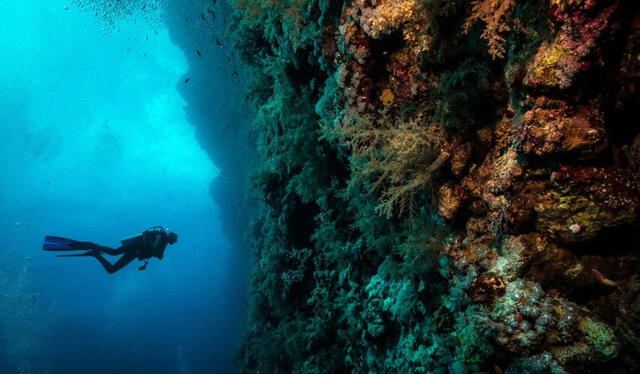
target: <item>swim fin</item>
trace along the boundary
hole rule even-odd
[[[42,246],[43,250],[57,251],[78,250],[83,248],[73,248],[73,244],[77,243],[77,241],[70,239],[60,237],[50,236],[46,236],[44,242]]]
[[[100,253],[99,251],[92,250],[84,253],[76,254],[57,255],[55,256],[58,257],[74,257],[89,256],[93,256]]]

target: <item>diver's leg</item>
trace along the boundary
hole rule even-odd
[[[104,247],[98,246],[100,251],[110,255],[113,256],[123,254],[129,252],[129,250],[125,247],[121,246],[117,248],[113,249],[114,248]]]
[[[127,253],[120,257],[113,265],[100,254],[95,254],[94,256],[102,265],[107,272],[111,274],[121,269],[127,265],[135,259],[135,253]]]
[[[127,252],[121,247],[115,249],[108,247],[102,246],[92,242],[76,242],[70,245],[75,249],[83,249],[100,251],[110,255],[117,255]]]

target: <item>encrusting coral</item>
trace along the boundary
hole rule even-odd
[[[640,330],[637,326],[639,307],[640,128],[632,119],[640,117],[640,2],[613,0],[480,0],[465,2],[442,0],[271,1],[236,0],[233,28],[237,47],[255,73],[248,96],[256,106],[255,126],[262,162],[253,179],[258,199],[264,202],[263,213],[254,226],[255,262],[246,335],[237,356],[240,372],[271,373],[626,373],[639,371]]]

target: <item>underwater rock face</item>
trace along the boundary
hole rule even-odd
[[[552,190],[539,197],[539,201],[535,208],[538,218],[536,225],[540,231],[545,231],[562,242],[583,242],[594,239],[604,228],[617,227],[627,224],[631,224],[637,220],[637,215],[640,199],[635,184],[627,171],[614,168],[599,168],[595,167],[581,168],[562,167],[559,171],[553,173]]]
[[[549,19],[555,32],[554,38],[543,42],[528,69],[524,84],[532,88],[563,89],[571,87],[574,79],[578,74],[591,70],[596,66],[604,65],[600,49],[607,46],[606,36],[611,38],[616,29],[620,27],[615,16],[620,7],[620,1],[577,1],[551,0],[549,12]]]
[[[472,2],[393,0],[341,2],[290,0],[274,4],[253,0],[236,0],[234,31],[237,45],[256,74],[250,94],[258,108],[255,123],[262,160],[253,185],[266,206],[254,234],[256,263],[252,279],[250,320],[237,361],[241,372],[296,373],[462,373],[485,372],[526,373],[628,373],[640,371],[639,347],[640,195],[640,105],[637,86],[640,75],[640,2],[608,0],[477,0]]]
[[[524,113],[523,120],[526,133],[524,137],[523,151],[527,154],[534,154],[540,156],[550,154],[567,153],[574,154],[577,159],[594,158],[607,149],[606,134],[600,111],[596,104],[589,103],[580,107],[576,107],[577,113],[568,113],[569,106],[566,102],[549,100],[543,97],[537,99],[534,108]]]

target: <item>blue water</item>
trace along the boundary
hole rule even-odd
[[[237,295],[239,278],[235,277],[231,244],[220,229],[223,218],[209,192],[220,171],[200,146],[184,108],[187,104],[179,92],[189,65],[184,51],[174,45],[161,18],[127,19],[119,21],[116,27],[70,5],[68,0],[16,0],[0,2],[0,236],[0,373],[232,373],[233,350],[244,311]],[[163,260],[152,259],[146,271],[137,271],[138,261],[110,276],[94,258],[58,258],[40,249],[44,235],[55,235],[96,242],[108,246],[117,246],[120,239],[140,232],[153,224],[166,226],[179,234],[178,244],[168,247]]]

